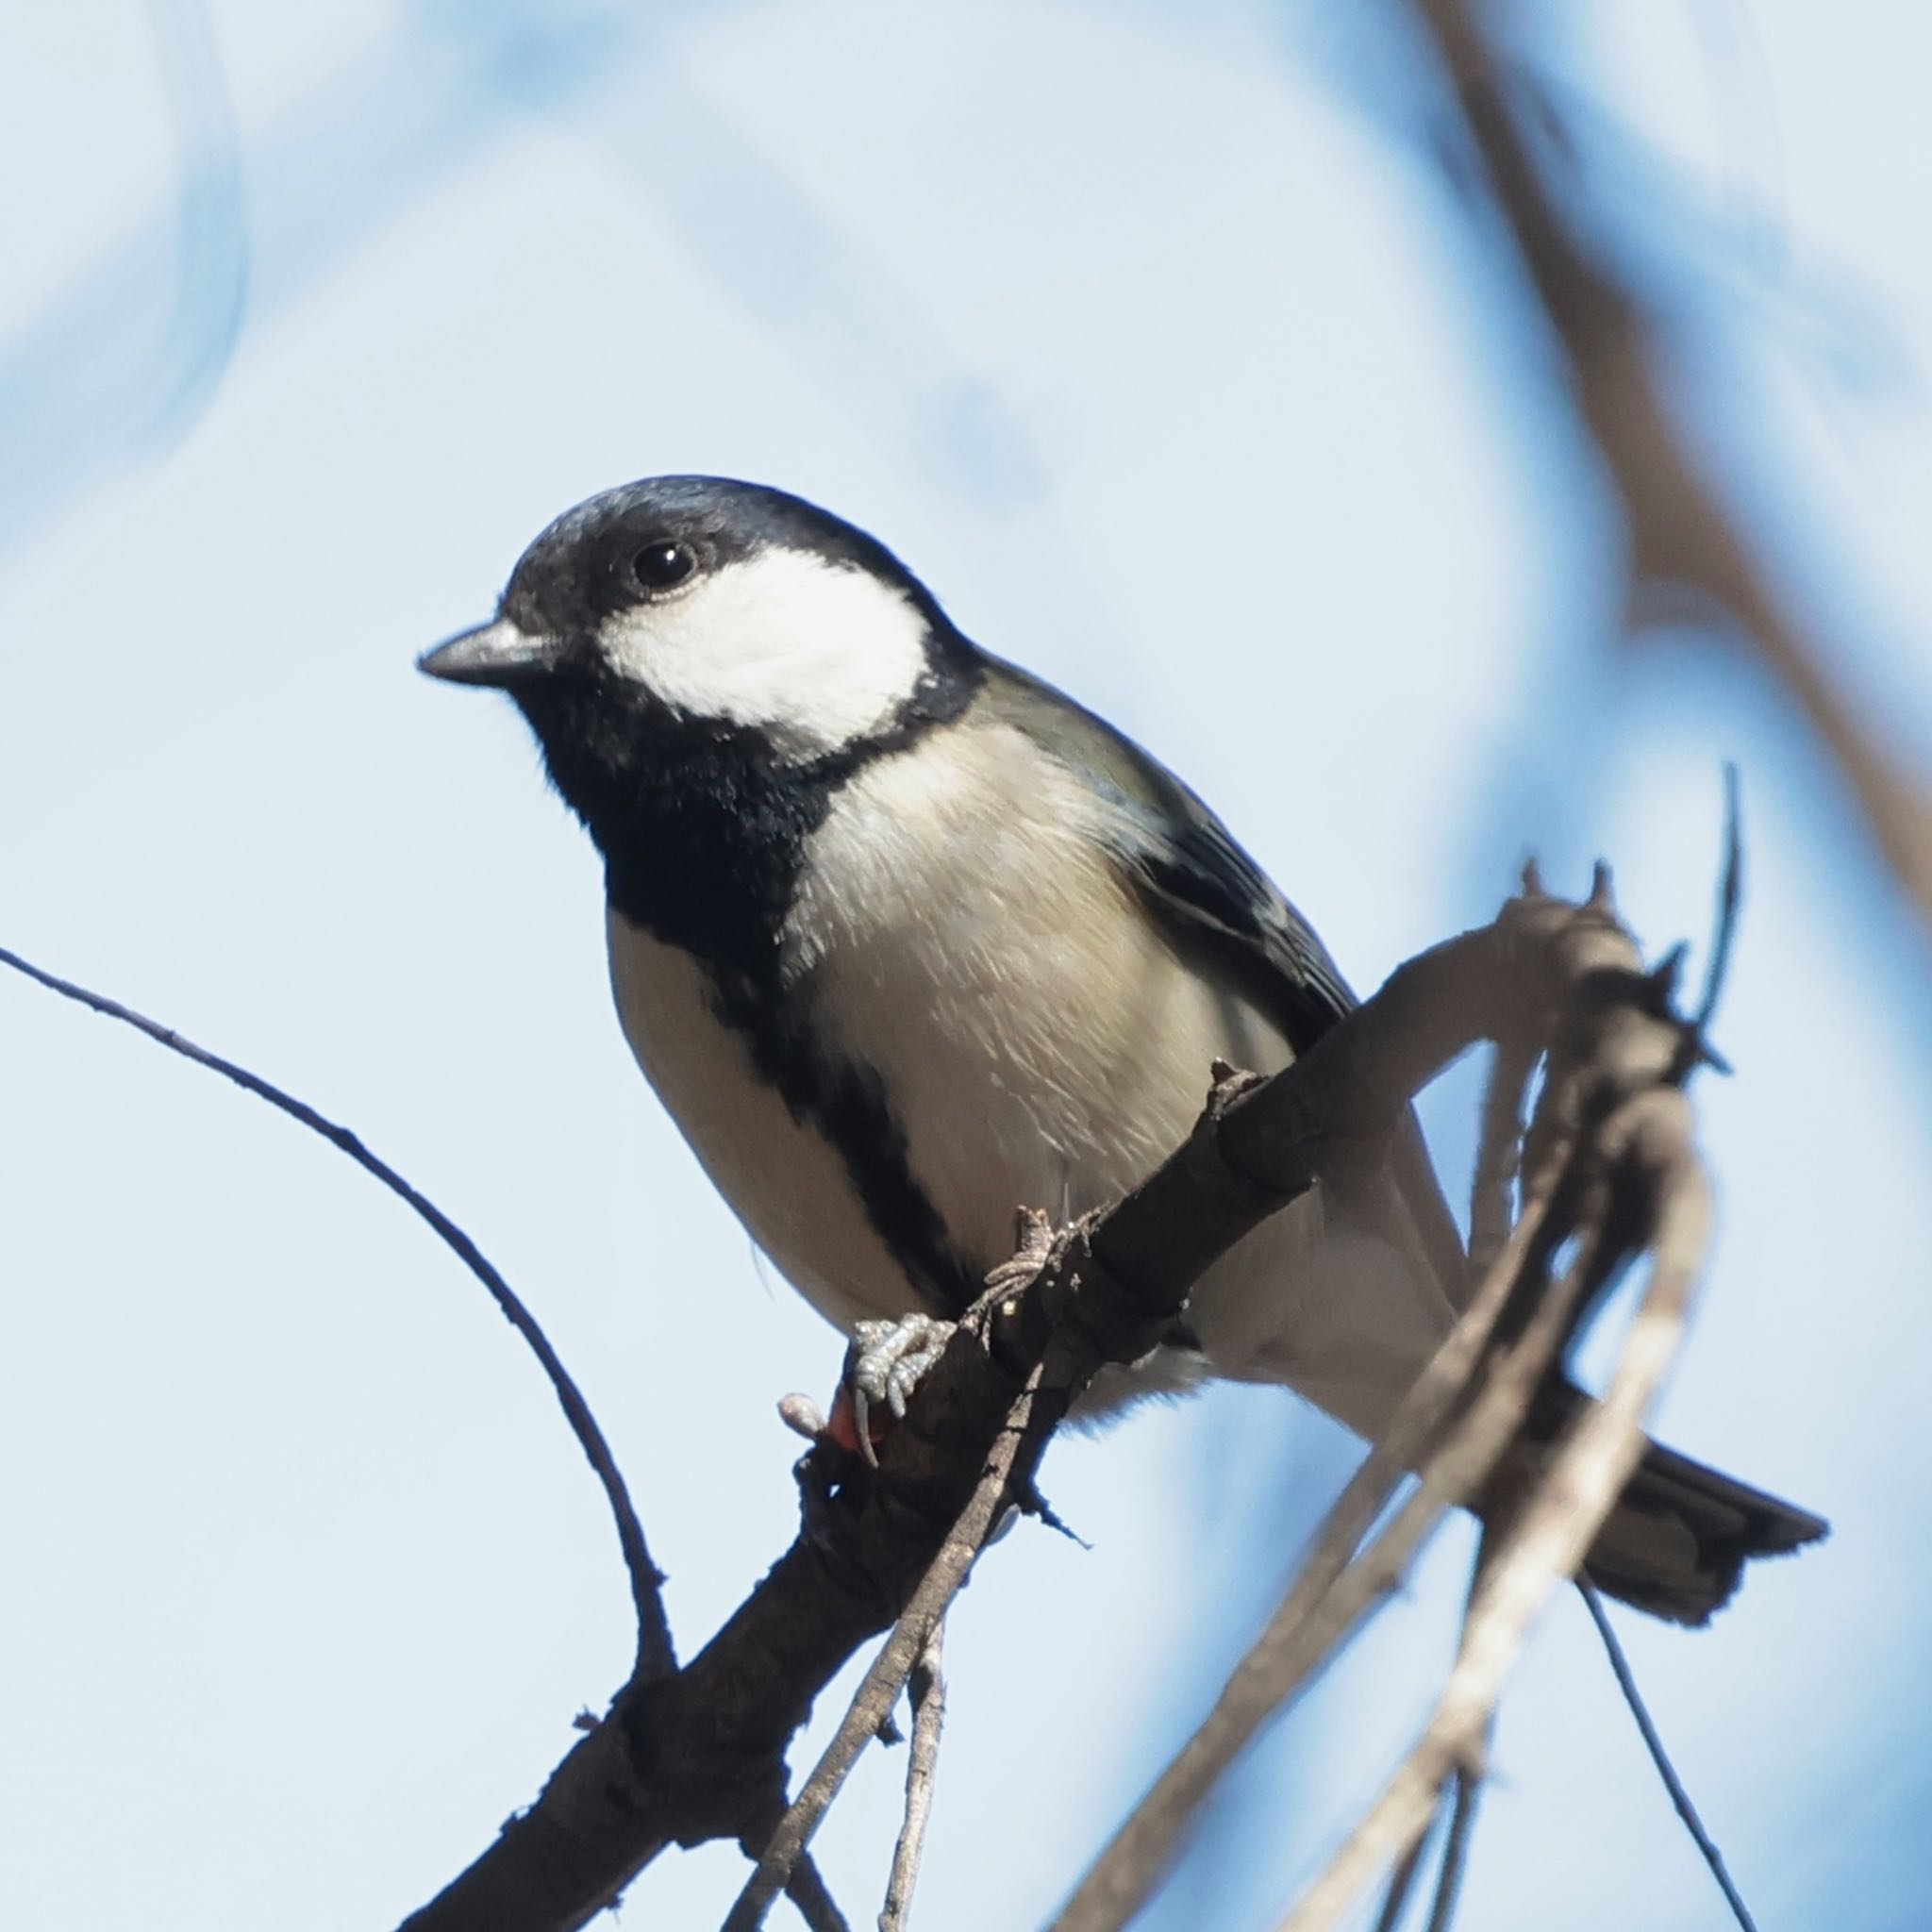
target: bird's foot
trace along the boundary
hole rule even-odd
[[[896,1422],[905,1416],[908,1400],[920,1380],[935,1366],[958,1328],[958,1324],[916,1313],[898,1320],[867,1321],[856,1324],[828,1416],[810,1397],[797,1393],[786,1395],[778,1404],[778,1414],[787,1426],[809,1441],[833,1471],[856,1458],[875,1469],[878,1450]]]
[[[866,1321],[856,1324],[829,1418],[803,1394],[787,1395],[778,1406],[782,1421],[819,1449],[877,1466],[876,1450],[905,1413],[911,1391],[939,1360],[960,1324],[920,1312],[893,1320]],[[1016,1253],[986,1274],[985,1291],[966,1318],[974,1331],[990,1343],[991,1320],[1035,1281],[1053,1254],[1053,1229],[1047,1215],[1023,1208],[1017,1218]]]
[[[1053,1225],[1048,1216],[1039,1210],[1022,1208],[1016,1217],[1016,1246],[1013,1255],[985,1274],[982,1306],[997,1307],[1030,1288],[1053,1256]]]
[[[866,1321],[856,1324],[826,1433],[875,1467],[877,1445],[905,1414],[908,1399],[922,1377],[938,1362],[958,1324],[916,1312],[896,1321]]]

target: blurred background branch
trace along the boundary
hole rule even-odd
[[[1847,695],[1826,667],[1833,653],[1797,611],[1740,527],[1673,397],[1671,357],[1663,325],[1600,251],[1591,249],[1573,208],[1582,184],[1557,181],[1554,161],[1570,151],[1559,108],[1524,68],[1511,61],[1485,29],[1492,8],[1481,0],[1410,0],[1416,19],[1433,42],[1483,167],[1493,208],[1505,219],[1561,355],[1569,395],[1601,456],[1627,532],[1630,613],[1633,631],[1683,598],[1707,599],[1757,652],[1817,735],[1858,803],[1871,834],[1932,939],[1932,798],[1877,721]]]

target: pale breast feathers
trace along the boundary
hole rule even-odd
[[[1192,974],[1144,916],[1102,838],[1105,804],[996,719],[952,732],[943,756],[884,758],[856,777],[812,842],[804,885],[787,925],[788,972],[828,1044],[876,1068],[905,1131],[913,1173],[974,1260],[999,1258],[1010,1244],[1013,1210],[1023,1203],[1060,1215],[1096,1206],[1134,1183],[1182,1137],[1198,1108],[1216,1053],[1271,1069],[1291,1058],[1285,1040],[1241,1001]]]

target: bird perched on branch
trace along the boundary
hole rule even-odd
[[[1213,1060],[1270,1073],[1286,1065],[1355,1003],[1323,943],[1199,799],[1145,753],[1069,698],[969,642],[917,577],[874,538],[795,496],[738,481],[673,475],[606,491],[551,524],[517,563],[493,621],[426,654],[425,672],[508,691],[534,729],[556,785],[605,858],[610,970],[620,1019],[638,1061],[724,1198],[785,1275],[841,1329],[958,1316],[1008,1251],[1020,1204],[1067,1218],[1110,1202],[1147,1174],[1189,1133]],[[1452,1323],[1466,1288],[1463,1250],[1412,1119],[1348,1175],[1325,1179],[1237,1245],[1202,1278],[1163,1347],[1095,1382],[1089,1409],[1212,1375],[1287,1384],[1366,1438],[1376,1436]],[[1729,1596],[1745,1558],[1790,1549],[1824,1531],[1816,1518],[1669,1452],[1653,1447],[1591,1555],[1590,1574],[1608,1592],[1668,1618],[1700,1624]],[[889,1361],[908,1328],[863,1330]]]

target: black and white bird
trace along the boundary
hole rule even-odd
[[[793,495],[737,481],[672,475],[606,491],[557,519],[517,562],[494,620],[427,653],[421,668],[442,679],[504,688],[532,725],[556,785],[605,859],[610,971],[620,1020],[640,1065],[725,1199],[778,1270],[836,1325],[958,1314],[1009,1251],[1020,1204],[1069,1217],[1105,1204],[1142,1178],[1189,1132],[1215,1058],[1266,1073],[1286,1065],[1354,1003],[1317,936],[1198,798],[1149,756],[1071,699],[968,641],[916,576],[871,536]],[[1286,1384],[1366,1438],[1380,1430],[1452,1322],[1464,1288],[1463,1249],[1413,1124],[1357,1176],[1312,1190],[1245,1239],[1200,1281],[1169,1345],[1091,1393],[1099,1405],[1217,1376]],[[1747,1557],[1792,1549],[1824,1531],[1817,1518],[1655,1447],[1591,1554],[1591,1574],[1609,1592],[1671,1619],[1700,1624],[1727,1598]]]

